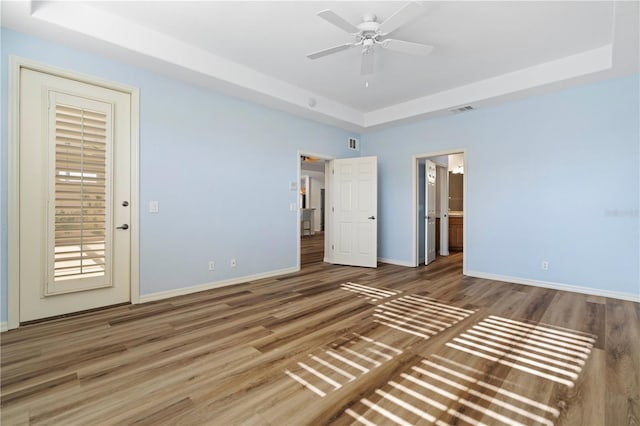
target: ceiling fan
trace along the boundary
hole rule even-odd
[[[362,46],[361,75],[373,74],[374,68],[374,47],[377,46],[398,52],[420,56],[425,56],[431,53],[433,46],[401,40],[387,38],[388,35],[421,14],[424,8],[419,2],[409,2],[380,24],[374,14],[365,14],[362,18],[362,22],[356,26],[346,20],[330,10],[319,11],[318,16],[349,33],[355,37],[355,42],[347,43],[306,55],[310,59],[316,59],[348,49]]]

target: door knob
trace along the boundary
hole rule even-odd
[[[125,230],[129,229],[129,225],[127,224],[123,224],[123,225],[116,228],[116,229],[120,229]]]
[[[368,217],[368,219],[373,220],[375,220],[375,216],[372,216]]]

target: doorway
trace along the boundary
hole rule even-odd
[[[305,185],[308,177],[304,174],[303,163],[316,163],[324,160],[324,191],[326,203],[329,207],[324,209],[324,232],[318,229],[323,220],[315,220],[320,211],[309,213],[298,207],[298,270],[301,264],[301,239],[308,234],[319,232],[324,236],[324,243],[317,245],[324,248],[323,261],[327,263],[375,268],[377,267],[377,156],[334,159],[322,155],[298,152],[298,184],[304,176]],[[305,198],[299,196],[300,208],[303,199],[307,202],[307,193],[313,194],[313,183],[309,183],[309,188],[299,188],[293,181],[291,188],[299,190],[301,196],[304,191]],[[313,220],[313,224],[305,223],[307,218]],[[313,200],[309,200],[309,206],[313,205]],[[318,200],[320,210],[322,203]],[[313,161],[308,161],[310,156]]]
[[[466,215],[465,205],[466,191],[466,151],[462,149],[448,151],[436,152],[414,156],[414,192],[413,196],[414,204],[414,266],[427,264],[441,256],[447,256],[452,252],[461,252],[463,259],[463,270],[466,270],[466,258],[463,253],[465,240],[464,224]]]
[[[300,247],[299,262],[302,269],[325,261],[325,219],[324,198],[328,186],[326,169],[328,164],[328,159],[318,155],[301,154],[299,164],[300,173],[299,188],[300,228],[300,234],[299,243]]]

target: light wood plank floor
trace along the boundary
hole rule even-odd
[[[300,425],[305,424],[443,424],[639,425],[640,306],[635,303],[466,277],[461,274],[461,253],[417,269],[382,264],[377,270],[309,263],[300,273],[233,286],[142,305],[127,305],[28,326],[1,335],[1,419],[3,425],[42,424],[72,425],[135,424],[225,425],[242,424]]]

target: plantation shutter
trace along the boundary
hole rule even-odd
[[[49,207],[53,225],[49,233],[50,260],[49,265],[48,293],[75,291],[109,285],[110,279],[110,265],[111,195],[109,171],[111,151],[111,105],[99,102],[56,93],[50,106],[50,129],[54,137],[49,167],[54,175],[51,181]],[[75,283],[64,283],[71,280]]]

